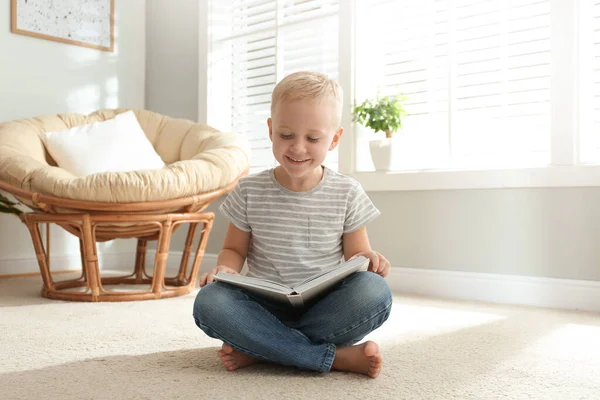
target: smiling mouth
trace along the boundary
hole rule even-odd
[[[301,163],[311,160],[309,159],[295,159],[291,157],[287,156],[285,157],[287,158],[293,162],[296,163]]]

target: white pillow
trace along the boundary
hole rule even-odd
[[[77,176],[81,177],[96,173],[107,172],[125,172],[161,168],[166,166],[145,135],[132,110],[118,115],[112,119],[74,127],[67,130],[43,133],[41,137],[49,153],[59,166]]]

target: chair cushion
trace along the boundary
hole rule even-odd
[[[127,111],[110,119],[77,126],[66,130],[51,132],[42,132],[41,137],[48,152],[60,167],[79,177],[105,172],[125,172],[150,169],[163,168],[165,164],[156,152],[138,122],[133,111]]]
[[[100,110],[88,115],[74,114],[64,114],[44,116],[0,123],[0,180],[12,186],[33,192],[69,199],[98,202],[113,202],[120,203],[171,200],[208,192],[224,187],[238,179],[249,167],[249,145],[244,135],[219,131],[209,126],[188,120],[171,118],[146,110],[132,110],[148,139],[162,159],[167,164],[164,168],[126,172],[106,172],[80,177],[58,166],[54,159],[46,152],[40,136],[44,132],[65,130],[77,126],[110,119],[130,109],[124,109]]]

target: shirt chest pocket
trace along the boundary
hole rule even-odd
[[[342,234],[343,224],[333,218],[329,220],[326,218],[317,218],[308,216],[307,221],[307,228],[308,244],[309,248],[327,253],[338,251],[340,240]]]

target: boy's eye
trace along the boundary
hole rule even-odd
[[[280,134],[280,137],[283,139],[291,139],[295,136],[292,134]],[[315,143],[319,141],[319,138],[315,138],[307,137],[307,140],[312,143]]]

